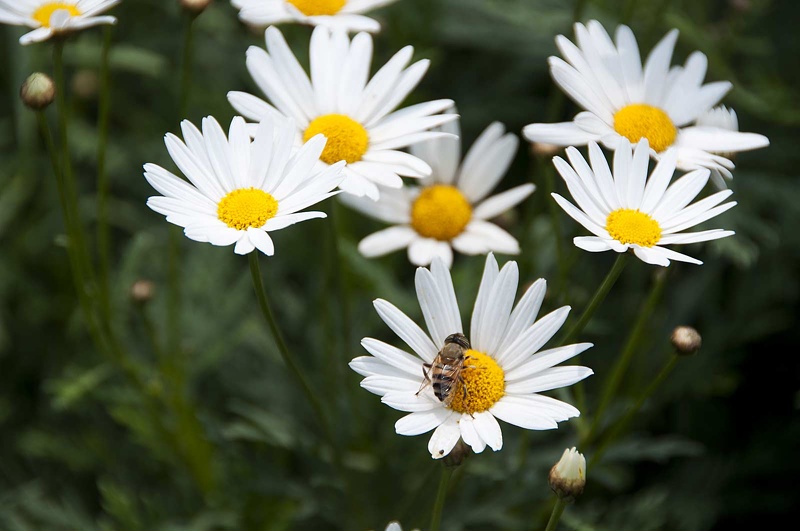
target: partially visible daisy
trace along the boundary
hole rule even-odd
[[[326,139],[320,135],[313,137],[299,150],[293,149],[294,127],[290,120],[278,118],[262,121],[251,142],[244,119],[240,117],[233,118],[228,136],[213,117],[206,117],[202,124],[202,132],[188,121],[182,122],[183,141],[171,133],[166,135],[165,143],[172,159],[190,183],[155,164],[145,164],[145,175],[150,184],[164,196],[149,197],[147,204],[150,208],[166,216],[167,221],[183,227],[187,238],[220,246],[235,245],[234,253],[246,254],[256,249],[270,256],[274,254],[274,245],[268,233],[310,219],[327,217],[324,212],[300,212],[304,209],[336,194],[334,190],[341,180],[341,163],[319,172],[314,169]]]
[[[701,128],[715,128],[738,132],[739,130],[738,116],[734,110],[723,105],[721,105],[707,111],[696,119],[696,127]],[[712,169],[711,178],[712,182],[720,189],[726,188],[726,184],[724,178],[727,174],[723,175],[718,171]],[[726,158],[733,160],[735,153],[729,152],[721,152],[716,153]]]
[[[294,22],[355,32],[360,31],[376,32],[380,30],[380,24],[374,19],[364,16],[363,13],[392,3],[397,0],[231,0],[232,5],[240,11],[239,16],[241,20],[251,25],[264,26],[289,22]]]
[[[396,307],[380,298],[374,304],[380,317],[412,350],[413,354],[371,338],[362,339],[362,346],[372,355],[355,358],[350,364],[352,369],[364,376],[360,386],[382,397],[381,401],[391,408],[410,413],[396,422],[397,434],[411,436],[433,431],[428,447],[432,457],[438,459],[448,455],[461,438],[477,454],[488,446],[495,451],[502,449],[503,435],[497,419],[527,429],[540,430],[557,428],[557,423],[579,415],[579,411],[571,405],[539,393],[571,385],[591,375],[591,369],[579,366],[554,366],[590,348],[590,343],[575,344],[539,351],[557,332],[567,318],[570,308],[563,307],[535,321],[547,289],[543,278],[533,283],[514,308],[519,273],[516,262],[509,262],[500,271],[493,255],[489,253],[472,315],[470,335],[471,349],[467,351],[461,378],[450,392],[453,396],[449,406],[437,398],[431,385],[423,386],[426,363],[431,364],[449,335],[463,332],[460,314],[449,270],[441,260],[435,259],[430,269],[418,268],[416,276],[417,295],[427,327],[427,333]]]
[[[359,33],[350,41],[345,33],[318,27],[313,32],[310,45],[310,61],[311,79],[304,72],[277,28],[271,27],[266,30],[267,51],[253,46],[247,50],[247,66],[256,83],[273,105],[245,92],[230,92],[227,97],[235,109],[248,119],[258,122],[270,115],[282,114],[293,118],[296,122],[298,142],[322,133],[329,139],[320,161],[327,165],[343,160],[347,162],[341,189],[350,194],[378,199],[380,185],[393,188],[403,187],[401,176],[420,178],[431,174],[431,168],[423,160],[399,150],[416,143],[446,135],[428,130],[458,118],[452,114],[439,114],[453,105],[452,100],[436,100],[396,110],[420,81],[429,66],[429,61],[421,60],[406,68],[413,52],[411,45],[402,49],[368,81],[372,52],[372,37],[365,33]]]
[[[523,184],[491,197],[486,197],[503,177],[512,162],[518,147],[518,138],[512,134],[505,134],[504,126],[497,122],[490,125],[475,142],[460,166],[461,149],[458,122],[454,121],[442,127],[444,131],[455,134],[453,138],[440,138],[412,146],[411,153],[428,163],[434,169],[431,177],[420,180],[420,186],[410,186],[397,190],[383,190],[379,201],[375,202],[362,198],[342,196],[345,203],[374,218],[395,225],[368,236],[359,243],[359,251],[366,257],[380,256],[407,246],[409,259],[414,265],[427,266],[437,256],[449,267],[453,264],[453,250],[469,255],[484,254],[492,251],[509,254],[519,254],[520,250],[517,240],[500,227],[487,221],[507,211],[528,197],[535,189],[534,184]]]
[[[699,126],[697,119],[719,102],[733,85],[726,81],[703,84],[707,68],[707,57],[699,52],[692,53],[683,66],[670,66],[673,50],[678,34],[677,30],[670,31],[652,51],[643,68],[635,36],[627,26],[618,26],[615,44],[598,21],[590,21],[587,25],[575,24],[577,46],[560,34],[555,40],[565,60],[551,56],[549,62],[553,79],[575,102],[587,111],[578,114],[572,122],[528,125],[524,130],[525,137],[532,142],[544,142],[565,146],[585,145],[591,141],[600,142],[609,149],[617,149],[623,140],[635,143],[646,137],[657,160],[670,147],[677,150],[677,167],[683,170],[692,170],[705,167],[717,171],[730,179],[734,163],[718,153],[731,153],[769,146],[769,140],[761,134],[739,132],[716,126]]]
[[[0,23],[30,27],[34,30],[20,37],[20,43],[24,45],[47,40],[58,35],[62,35],[94,26],[106,24],[115,24],[117,20],[114,16],[97,16],[119,3],[121,0],[65,0],[59,1],[37,0],[0,0]]]
[[[559,205],[574,219],[595,235],[586,237],[575,237],[574,242],[577,247],[592,252],[613,250],[620,253],[632,249],[638,258],[650,264],[668,266],[671,260],[703,264],[698,260],[662,246],[703,242],[734,235],[733,231],[716,229],[694,232],[681,232],[723,213],[734,206],[736,202],[721,203],[733,193],[728,189],[688,205],[708,183],[710,171],[706,169],[695,170],[670,183],[676,168],[677,151],[671,149],[665,152],[648,178],[649,148],[646,139],[641,140],[632,153],[630,143],[625,139],[614,154],[613,175],[604,155],[596,143],[589,142],[590,166],[576,148],[570,147],[566,150],[570,163],[559,157],[554,158],[554,164],[566,183],[579,209],[558,194],[552,194]]]

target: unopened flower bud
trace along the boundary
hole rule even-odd
[[[180,0],[180,4],[183,9],[189,13],[197,15],[201,13],[210,5],[212,0]]]
[[[472,450],[463,440],[459,439],[458,443],[453,448],[450,453],[443,457],[444,464],[448,467],[456,467],[462,464],[465,459],[471,454]]]
[[[671,336],[671,342],[679,355],[691,355],[697,352],[700,348],[702,344],[702,338],[696,329],[688,326],[677,326],[674,330]]]
[[[557,495],[560,499],[571,502],[584,491],[586,480],[586,462],[584,456],[574,448],[565,450],[561,458],[552,468],[549,475],[549,483],[551,488]]]
[[[546,157],[551,157],[556,155],[564,148],[558,145],[541,142],[533,142],[530,147],[531,153],[537,156]]]
[[[22,85],[20,91],[20,96],[25,105],[32,110],[39,111],[44,109],[54,101],[56,87],[52,79],[48,75],[38,72],[29,76]]]
[[[100,82],[97,73],[89,69],[81,69],[74,74],[71,81],[72,92],[78,97],[85,100],[90,100],[95,98],[98,94]]]
[[[153,298],[155,290],[155,283],[149,280],[137,280],[132,286],[130,292],[131,299],[136,303],[141,304],[147,303]]]

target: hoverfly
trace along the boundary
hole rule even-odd
[[[435,396],[448,407],[454,396],[452,392],[458,382],[461,382],[463,391],[466,396],[466,388],[461,377],[461,371],[463,370],[466,358],[465,354],[471,347],[466,337],[461,333],[450,334],[445,340],[443,348],[438,353],[432,363],[423,363],[423,370],[424,380],[417,394],[423,391],[428,385],[432,385]]]

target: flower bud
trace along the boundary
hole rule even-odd
[[[131,287],[130,292],[130,296],[133,301],[138,304],[143,304],[148,302],[153,298],[155,291],[155,283],[149,280],[142,279],[136,281]]]
[[[180,4],[183,9],[187,12],[194,15],[198,15],[204,11],[211,3],[212,0],[180,0]]]
[[[584,491],[586,480],[586,462],[584,456],[574,448],[565,450],[561,458],[552,468],[549,475],[549,483],[551,488],[557,495],[560,499],[571,502]]]
[[[678,355],[692,355],[698,351],[702,344],[702,338],[696,329],[688,326],[677,326],[674,330],[671,336],[671,342],[675,348]]]
[[[52,79],[48,75],[38,72],[30,75],[25,81],[21,87],[20,92],[20,96],[25,105],[32,110],[39,111],[44,109],[54,101],[56,87]]]
[[[563,147],[558,145],[541,142],[533,142],[530,146],[531,153],[536,156],[547,157],[551,157],[557,155],[560,151],[564,149]]]

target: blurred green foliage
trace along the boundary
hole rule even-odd
[[[162,134],[178,130],[177,92],[184,21],[174,0],[128,0],[115,10],[111,134],[108,164],[113,187],[113,307],[116,324],[141,379],[134,381],[95,350],[85,330],[71,284],[54,181],[31,115],[16,98],[19,85],[32,70],[51,71],[49,44],[20,48],[18,27],[0,29],[0,239],[0,530],[381,529],[393,518],[408,528],[426,526],[440,467],[428,457],[425,437],[399,437],[392,427],[398,415],[361,388],[345,362],[362,352],[357,340],[367,335],[396,342],[371,308],[371,300],[382,296],[418,318],[411,267],[402,253],[371,261],[356,254],[356,243],[379,225],[337,208],[346,236],[341,252],[348,298],[339,301],[333,288],[330,229],[325,222],[306,223],[275,235],[277,256],[261,263],[288,341],[336,419],[335,427],[346,480],[341,477],[302,397],[289,379],[259,314],[244,260],[227,249],[183,241],[183,338],[179,352],[164,353],[167,223],[143,204],[151,191],[140,173],[145,161],[170,166]],[[672,377],[590,475],[586,492],[562,519],[562,529],[607,531],[764,529],[798,508],[796,442],[800,436],[797,345],[800,197],[797,167],[800,41],[796,37],[799,4],[777,0],[401,0],[377,13],[385,29],[376,39],[375,65],[409,42],[433,65],[413,99],[454,98],[458,104],[467,146],[491,120],[502,120],[513,132],[534,121],[568,118],[576,111],[553,87],[546,66],[556,33],[568,33],[577,7],[584,19],[598,17],[609,29],[626,18],[646,51],[671,27],[679,27],[678,61],[697,48],[709,55],[711,80],[730,79],[736,87],[725,101],[738,111],[742,128],[769,135],[771,148],[740,156],[733,186],[739,205],[721,220],[738,235],[703,247],[704,266],[672,265],[663,302],[647,325],[646,337],[610,413],[618,417],[665,363],[669,331],[677,324],[692,324],[702,332],[705,346],[697,356],[681,361]],[[505,448],[473,457],[457,471],[445,510],[444,529],[542,529],[548,506],[547,470],[576,438],[574,421],[555,432],[531,432],[504,426]],[[556,291],[555,246],[541,185],[542,169],[523,148],[503,188],[533,179],[541,188],[507,223],[523,244],[522,279],[551,278],[548,309],[567,302],[580,311],[614,257],[567,250],[573,265],[568,281]],[[225,97],[227,90],[255,90],[243,63],[247,45],[263,45],[260,33],[241,26],[228,2],[219,0],[198,19],[190,120],[213,114],[223,123],[233,115]],[[88,224],[93,224],[98,75],[102,31],[91,29],[67,45],[73,127],[72,146],[81,188],[81,212]],[[581,339],[597,344],[583,359],[597,374],[587,382],[588,414],[650,284],[653,268],[636,261],[628,269]],[[473,301],[484,259],[457,257],[453,275],[462,301]],[[144,307],[131,303],[128,289],[138,278],[156,281],[156,297]],[[284,27],[298,57],[305,60],[309,28]],[[581,230],[563,215],[564,243]],[[342,303],[350,309],[352,328],[343,332]]]

